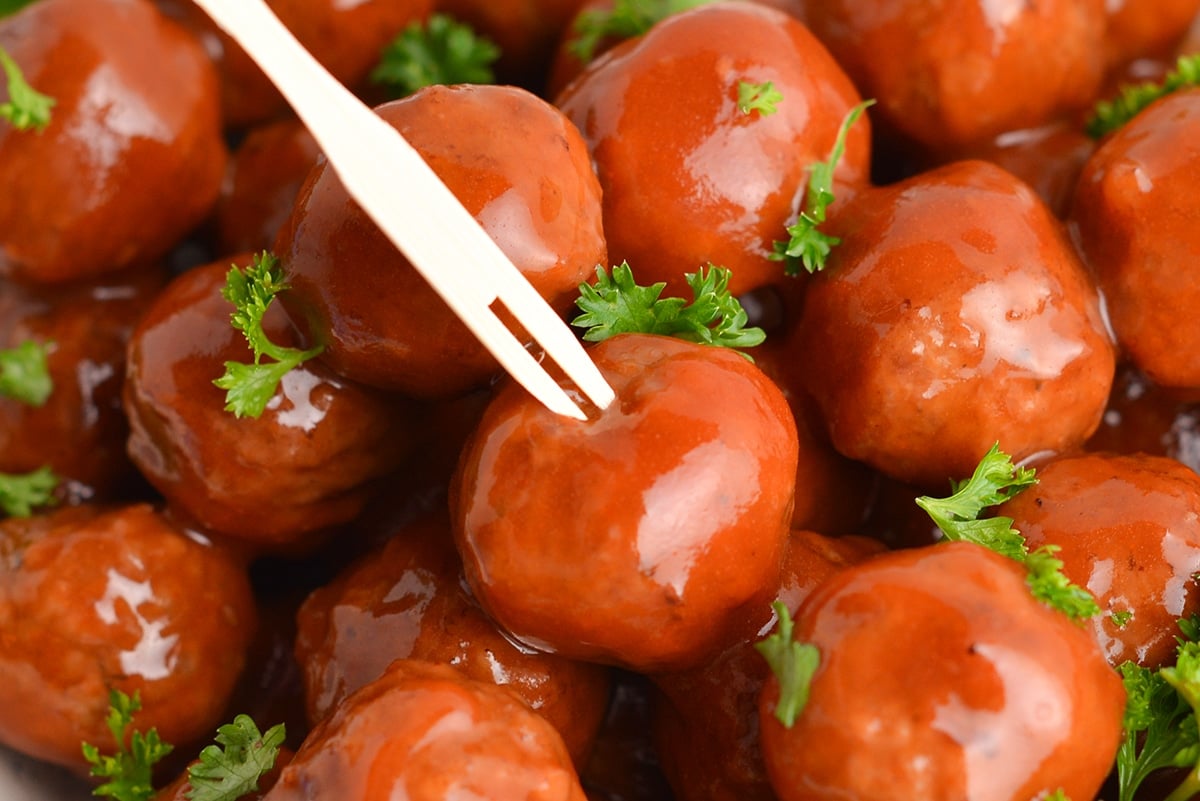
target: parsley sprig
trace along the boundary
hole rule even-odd
[[[740,302],[728,290],[730,270],[710,265],[707,272],[703,269],[684,275],[694,297],[690,303],[679,297],[660,297],[666,282],[645,286],[637,285],[627,261],[609,271],[597,265],[595,285],[582,283],[576,304],[582,313],[571,322],[575,326],[586,330],[582,337],[588,341],[599,342],[621,333],[645,333],[667,335],[697,343],[738,349],[756,346],[764,341],[765,333],[758,327],[745,328],[748,317]]]
[[[1122,87],[1117,97],[1110,101],[1101,101],[1097,103],[1085,127],[1086,132],[1090,137],[1098,139],[1120,128],[1153,102],[1183,88],[1200,86],[1200,53],[1182,57],[1177,60],[1175,68],[1166,74],[1161,82],[1147,82]]]
[[[739,81],[737,85],[738,96],[737,105],[742,114],[749,116],[756,111],[761,115],[766,116],[776,113],[778,103],[782,102],[783,96],[771,81],[756,84],[745,81]]]
[[[135,713],[141,709],[140,694],[135,692],[132,698],[117,689],[111,689],[109,695],[110,708],[106,722],[120,750],[114,755],[101,755],[98,748],[88,743],[81,744],[84,758],[91,766],[91,775],[108,780],[94,789],[91,794],[100,797],[110,797],[119,801],[147,801],[153,797],[152,772],[154,765],[173,750],[173,746],[162,742],[154,728],[144,734],[136,730],[126,737]]]
[[[395,98],[406,96],[426,86],[460,84],[491,84],[495,79],[492,67],[501,54],[500,48],[492,41],[478,34],[469,26],[446,14],[435,13],[425,22],[412,22],[390,43],[383,49],[380,62],[371,73],[371,80],[386,87]]]
[[[26,473],[0,473],[0,508],[9,517],[30,517],[36,508],[56,505],[57,499],[54,494],[60,482],[59,476],[47,465]]]
[[[233,722],[219,727],[215,739],[217,744],[204,747],[199,756],[199,760],[188,768],[190,789],[185,796],[192,801],[234,801],[249,793],[257,791],[259,779],[273,768],[286,735],[285,724],[278,724],[261,733],[252,718],[244,714],[236,716]]]
[[[616,0],[610,9],[591,9],[583,11],[576,19],[574,26],[575,37],[568,46],[568,50],[585,64],[594,58],[601,41],[607,38],[618,39],[628,39],[646,32],[655,24],[669,16],[707,3],[713,0]]]
[[[849,130],[867,108],[875,103],[874,99],[861,102],[849,111],[840,127],[829,157],[826,161],[814,164],[811,169],[804,204],[795,222],[787,227],[788,241],[774,241],[774,251],[767,258],[784,262],[786,275],[797,276],[801,268],[811,274],[823,270],[832,248],[841,243],[840,238],[822,232],[818,227],[825,222],[828,208],[834,201],[833,178],[837,165],[844,153]]]
[[[1123,721],[1123,738],[1117,753],[1118,801],[1133,801],[1140,786],[1150,774],[1164,768],[1191,768],[1178,787],[1167,797],[1167,801],[1185,801],[1200,793],[1200,727],[1197,723],[1197,713],[1200,708],[1200,644],[1197,640],[1200,617],[1178,621],[1183,635],[1178,638],[1176,665],[1155,670],[1127,661],[1119,666],[1126,693],[1126,706]]]
[[[53,391],[53,383],[49,372],[47,360],[49,344],[26,340],[13,348],[0,350],[0,395],[12,398],[34,407],[42,407]]]
[[[0,118],[6,119],[18,130],[34,129],[40,132],[49,125],[51,118],[51,110],[56,103],[55,99],[36,91],[26,80],[22,71],[6,50],[0,46],[0,65],[6,76],[9,100],[0,104]]]
[[[239,417],[259,417],[273,396],[280,381],[287,372],[322,352],[324,347],[319,344],[307,350],[279,346],[270,341],[261,325],[267,310],[277,294],[287,289],[278,259],[269,253],[263,252],[253,258],[251,265],[244,269],[233,266],[227,275],[227,282],[221,291],[223,297],[236,307],[230,318],[233,327],[243,333],[254,355],[254,363],[247,364],[230,361],[224,363],[225,373],[213,383],[226,391],[226,409]],[[272,360],[267,362],[261,361],[264,355]]]
[[[1012,527],[1013,519],[1001,516],[980,519],[980,515],[987,508],[1004,502],[1037,482],[1034,469],[1014,466],[1009,455],[1001,451],[997,442],[979,462],[970,478],[960,482],[952,482],[952,494],[947,498],[918,497],[915,502],[930,515],[948,541],[974,542],[1024,564],[1027,570],[1026,581],[1034,598],[1077,621],[1099,615],[1099,606],[1087,590],[1072,583],[1062,572],[1063,563],[1055,555],[1061,547],[1048,544],[1030,552],[1023,536]]]
[[[820,651],[814,644],[798,642],[793,639],[793,621],[785,604],[777,600],[772,605],[778,618],[778,624],[774,633],[755,644],[755,648],[764,658],[777,678],[780,688],[780,696],[775,709],[776,719],[787,728],[791,728],[807,704],[812,679],[820,663]]]

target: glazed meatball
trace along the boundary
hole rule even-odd
[[[257,616],[244,564],[206,541],[177,528],[148,505],[114,507],[78,506],[27,519],[11,518],[0,524],[0,719],[0,743],[85,773],[88,769],[79,744],[86,741],[111,754],[117,747],[106,723],[111,689],[140,697],[142,708],[134,717],[136,729],[156,728],[163,740],[181,747],[208,739],[222,720],[226,703],[241,670]]]
[[[432,86],[376,110],[408,140],[545,299],[558,311],[565,312],[597,265],[607,261],[602,227],[599,186],[579,134],[560,112],[528,92],[510,87],[465,85],[452,87]],[[282,299],[294,319],[306,322],[313,338],[328,345],[321,359],[343,375],[359,382],[424,398],[448,397],[487,385],[500,368],[492,356],[349,196],[333,171],[322,164],[311,174],[275,246],[291,289]]]
[[[996,440],[1018,460],[1042,451],[1065,452],[1082,444],[1099,423],[1112,382],[1116,362],[1096,292],[1053,216],[1025,183],[985,162],[959,162],[856,197],[829,219],[842,242],[806,290],[802,315],[790,343],[807,387],[821,410],[836,449],[904,482],[940,488],[948,478],[968,474]]]
[[[493,684],[475,681],[447,666],[399,659],[379,678],[350,696],[343,705],[312,732],[267,797],[267,801],[341,801],[345,799],[404,798],[414,801],[442,801],[449,798],[535,799],[539,801],[583,801],[584,795],[558,732],[514,696]]]
[[[795,427],[785,400],[768,378],[736,352],[659,336],[626,333],[599,343],[589,351],[618,398],[586,423],[556,416],[513,383],[498,392],[463,453],[451,492],[452,521],[469,584],[485,610],[523,643],[574,658],[613,664],[642,672],[690,669],[753,632],[778,583],[790,522],[797,455]]]
[[[1031,549],[1047,544],[1059,545],[1064,574],[1076,584],[1088,588],[1105,612],[1088,622],[1112,665],[1131,660],[1151,669],[1171,663],[1176,652],[1176,621],[1200,612],[1200,592],[1196,578],[1200,571],[1200,476],[1174,459],[1153,456],[1091,454],[1058,459],[1038,468],[1038,484],[999,507],[996,513],[1012,518],[1014,527],[1024,535]]]
[[[30,341],[46,348],[46,365],[51,381],[51,392],[41,405],[8,397],[0,398],[0,471],[21,473],[48,465],[63,482],[67,499],[116,499],[135,485],[134,468],[124,453],[128,427],[121,403],[127,342],[139,317],[167,281],[163,270],[154,268],[123,272],[68,286],[47,287],[0,280],[0,341],[13,348]]]
[[[0,254],[0,273],[29,280],[55,282],[92,276],[155,260],[204,219],[217,199],[227,156],[221,132],[215,71],[203,50],[181,27],[158,12],[150,0],[43,0],[0,22],[0,42],[39,91],[56,99],[50,124],[41,134],[0,124]]]
[[[1022,565],[975,544],[955,542],[890,553],[839,571],[808,596],[796,614],[794,640],[815,646],[820,656],[805,705],[789,729],[775,717],[780,688],[777,678],[768,678],[760,702],[761,737],[769,778],[781,801],[862,798],[878,801],[963,798],[1023,801],[1062,789],[1067,797],[1094,799],[1112,764],[1119,740],[1125,699],[1120,676],[1110,668],[1089,632],[1032,597]]]
[[[1152,105],[1106,140],[1084,166],[1069,219],[1077,245],[1105,295],[1113,327],[1122,350],[1139,369],[1161,386],[1200,388],[1200,333],[1194,324],[1193,310],[1200,301],[1200,286],[1195,273],[1200,260],[1200,207],[1191,200],[1200,172],[1200,89],[1175,93]]]
[[[149,482],[173,504],[207,530],[237,537],[258,550],[272,550],[306,543],[312,533],[355,518],[370,496],[371,482],[397,468],[409,451],[412,410],[408,403],[353,384],[312,361],[287,372],[261,417],[238,417],[225,410],[225,394],[214,385],[226,361],[247,362],[254,360],[242,334],[229,324],[233,306],[220,295],[230,263],[216,262],[179,275],[146,313],[130,340],[124,403],[130,422],[129,454]],[[272,341],[287,347],[298,341],[281,308],[272,303],[263,325]]]
[[[668,18],[640,37],[623,43],[592,64],[556,101],[587,139],[603,189],[605,235],[613,262],[628,261],[642,283],[665,281],[672,292],[686,296],[684,274],[710,263],[731,269],[730,292],[741,294],[783,276],[783,265],[771,259],[774,240],[783,240],[804,199],[808,171],[814,162],[827,159],[842,121],[860,98],[847,77],[802,24],[783,12],[754,3],[712,3]],[[852,129],[834,178],[843,198],[866,181],[869,156],[869,125],[862,119]],[[782,95],[773,114],[739,108],[739,83],[758,85],[768,82]]]
[[[862,0],[831,0],[807,4],[807,22],[866,96],[878,99],[878,114],[884,127],[931,151],[962,146],[991,138],[1005,131],[1039,126],[1064,112],[1086,106],[1100,87],[1104,69],[1103,42],[1105,31],[1104,0],[1049,0],[1037,3],[991,3],[978,0],[907,0],[886,5]]]
[[[461,564],[444,510],[401,528],[383,546],[310,595],[298,613],[297,659],[304,672],[309,720],[315,723],[326,716],[354,691],[378,677],[395,659],[416,659],[452,666],[473,679],[505,686],[556,727],[576,764],[583,765],[608,703],[608,671],[604,668],[518,647],[486,617],[464,588]]]

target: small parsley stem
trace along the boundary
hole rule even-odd
[[[51,110],[56,103],[54,99],[35,90],[26,80],[22,71],[6,50],[0,46],[0,67],[5,73],[7,81],[9,100],[0,104],[0,118],[6,119],[18,130],[36,129],[39,133],[49,125],[51,118]]]

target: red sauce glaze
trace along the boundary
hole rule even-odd
[[[38,407],[12,398],[0,397],[0,472],[24,473],[48,464],[66,483],[62,489],[68,499],[113,499],[128,491],[135,481],[133,467],[124,453],[128,427],[121,405],[121,390],[124,378],[126,345],[136,321],[167,279],[161,269],[142,269],[52,289],[0,280],[0,340],[7,349],[28,340],[48,345],[47,366],[54,388],[44,404]]]
[[[1195,266],[1200,264],[1200,210],[1193,201],[1194,188],[1200,180],[1200,90],[1180,91],[1151,106],[1106,140],[1084,166],[1070,218],[1076,244],[1105,294],[1112,325],[1122,349],[1135,365],[1159,385],[1200,389],[1200,338],[1194,325],[1194,310],[1200,302],[1200,281],[1196,281]]]
[[[56,100],[50,124],[41,134],[0,126],[0,272],[36,281],[59,282],[109,272],[156,259],[206,216],[217,198],[227,155],[220,131],[215,72],[203,50],[180,27],[160,14],[149,0],[43,0],[0,22],[0,44],[22,68],[28,82]]]
[[[806,599],[796,616],[795,640],[814,644],[822,654],[806,706],[788,730],[773,716],[780,687],[774,677],[768,679],[760,703],[761,738],[769,775],[780,800],[893,801],[971,799],[975,801],[1025,801],[1061,788],[1069,798],[1093,799],[1108,772],[1117,748],[1124,697],[1121,680],[1104,659],[1089,632],[1032,598],[1020,564],[971,543],[949,543],[887,554],[838,572]]]
[[[285,770],[265,801],[334,801],[405,798],[409,801],[443,801],[454,798],[492,798],[519,801],[583,801],[584,795],[558,732],[507,691],[488,683],[472,681],[448,666],[399,659],[383,676],[356,692],[312,733]]]
[[[581,138],[569,121],[556,109],[526,91],[510,87],[437,85],[376,109],[385,120],[400,130],[545,299],[557,310],[565,313],[578,295],[578,285],[594,276],[595,265],[608,262],[601,223],[600,189]],[[423,397],[447,397],[485,385],[501,368],[406,259],[353,202],[334,173],[322,164],[311,174],[275,246],[292,289],[280,298],[296,320],[306,320],[314,338],[328,345],[321,359],[345,376],[364,383]]]
[[[792,16],[756,3],[718,2],[672,16],[641,37],[622,43],[597,60],[555,100],[586,137],[604,192],[604,228],[613,262],[628,261],[642,285],[665,280],[672,292],[688,297],[683,275],[711,262],[732,270],[731,291],[738,295],[782,276],[782,265],[767,258],[799,210],[810,165],[827,158],[844,117],[860,99],[852,84],[808,30]],[[864,118],[854,126],[834,177],[842,198],[866,181],[869,156],[869,125]],[[770,81],[783,97],[774,114],[744,113],[737,106],[739,80],[757,84]]]
[[[791,513],[797,446],[795,427],[785,400],[768,378],[735,352],[662,337],[630,334],[603,341],[589,351],[618,396],[610,407],[584,423],[565,419],[545,409],[514,383],[498,392],[463,454],[452,490],[452,522],[470,586],[485,609],[510,632],[529,645],[576,658],[614,664],[643,672],[691,668],[753,631],[778,582]]]
[[[1106,7],[1108,21],[1105,38],[1105,54],[1109,68],[1118,67],[1135,58],[1170,56],[1174,48],[1184,37],[1200,9],[1200,0],[1107,0]]]
[[[91,742],[104,753],[113,753],[116,745],[106,723],[110,688],[141,696],[142,710],[134,715],[134,726],[144,732],[155,726],[164,741],[182,746],[212,737],[239,674],[257,617],[243,564],[229,554],[176,529],[147,504],[108,509],[85,505],[26,519],[11,518],[0,523],[0,742],[32,755],[87,773],[80,742]]]
[[[776,797],[768,781],[760,743],[757,711],[759,694],[770,671],[767,663],[754,647],[757,637],[733,646],[707,664],[694,670],[652,677],[661,693],[654,715],[655,741],[662,765],[674,792],[675,801],[772,801]],[[882,543],[863,537],[830,538],[810,531],[793,531],[777,597],[792,613],[820,583],[841,569],[884,551]],[[769,629],[775,620],[764,608],[763,629]]]
[[[473,679],[506,687],[557,728],[576,765],[583,765],[608,705],[609,677],[605,668],[527,649],[512,643],[483,613],[464,587],[460,560],[455,549],[445,513],[428,516],[395,532],[383,547],[363,558],[332,582],[314,591],[299,610],[295,653],[304,672],[309,720],[315,723],[330,713],[350,694],[379,676],[395,659],[415,659],[450,665]]]
[[[343,84],[355,89],[362,84],[377,63],[382,48],[410,23],[423,20],[433,8],[432,0],[267,0],[268,6],[314,57]],[[239,128],[263,122],[286,113],[287,103],[249,56],[189,0],[157,0],[168,14],[180,18],[200,40],[215,62],[220,78],[221,113],[226,125]]]
[[[827,0],[808,4],[807,22],[866,96],[878,99],[877,113],[883,127],[931,151],[983,141],[1006,131],[1042,125],[1065,111],[1080,108],[1092,101],[1103,77],[1104,0],[1048,0],[1036,3],[997,3],[984,0],[910,0],[894,3],[877,3],[866,0]]]
[[[1174,662],[1178,620],[1200,611],[1200,591],[1194,578],[1200,571],[1200,476],[1174,459],[1153,456],[1092,454],[1055,460],[1038,469],[1038,483],[995,511],[1011,518],[1032,549],[1048,543],[1060,546],[1057,557],[1063,561],[1063,573],[1073,582],[1090,590],[1104,611],[1089,623],[1112,666],[1130,660],[1154,669]],[[1130,613],[1131,617],[1123,626],[1111,615]]]
[[[321,154],[313,137],[298,120],[289,118],[251,129],[234,152],[214,214],[217,249],[223,253],[270,250],[280,229],[290,215],[301,186]]]
[[[948,478],[968,475],[995,441],[1018,460],[1046,450],[1062,453],[1080,445],[1099,424],[1114,374],[1114,353],[1101,316],[1097,294],[1050,212],[1023,182],[985,162],[959,162],[854,198],[831,218],[832,228],[844,240],[807,288],[802,317],[790,343],[809,390],[821,409],[834,447],[902,481],[941,488]]]
[[[403,461],[412,442],[409,404],[344,380],[313,360],[287,373],[261,418],[237,417],[224,410],[224,392],[213,385],[228,360],[248,362],[253,358],[242,334],[228,324],[232,307],[220,294],[230,262],[222,261],[188,271],[174,280],[147,311],[131,338],[123,403],[132,427],[127,450],[150,484],[205,529],[240,538],[256,549],[275,549],[303,541],[306,534],[355,518],[369,498],[372,480],[386,475]],[[273,304],[263,325],[272,342],[291,347],[298,342],[281,309]]]

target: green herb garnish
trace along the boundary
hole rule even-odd
[[[834,202],[833,177],[838,163],[843,155],[849,130],[866,109],[874,104],[875,100],[866,100],[852,108],[841,124],[828,161],[815,163],[811,169],[804,204],[795,223],[787,226],[788,242],[776,241],[770,259],[784,262],[786,275],[797,276],[801,268],[811,274],[822,270],[832,249],[840,243],[840,238],[822,232],[818,227],[826,221],[828,207]]]
[[[1122,87],[1115,100],[1098,102],[1085,126],[1086,133],[1093,138],[1098,139],[1118,129],[1131,120],[1144,109],[1158,99],[1181,89],[1200,85],[1200,53],[1179,58],[1174,69],[1167,73],[1161,82],[1147,82]]]
[[[149,801],[155,794],[152,784],[153,766],[173,750],[173,746],[162,742],[154,728],[145,734],[135,731],[127,738],[127,734],[135,713],[141,709],[140,695],[136,691],[132,698],[113,688],[109,693],[110,710],[106,722],[118,746],[118,752],[112,756],[101,755],[98,748],[87,743],[82,744],[83,756],[91,766],[91,776],[108,780],[92,791],[94,796],[114,798],[118,801]]]
[[[190,789],[185,796],[192,801],[234,801],[249,793],[259,790],[258,780],[273,768],[286,735],[284,724],[277,724],[261,734],[252,718],[244,714],[236,716],[233,722],[220,727],[215,738],[217,745],[209,745],[200,752],[199,760],[188,768]]]
[[[279,383],[287,372],[322,352],[323,344],[304,350],[279,346],[270,341],[262,327],[263,318],[275,296],[286,289],[278,259],[265,252],[254,257],[252,264],[243,270],[235,266],[230,269],[221,295],[236,307],[230,318],[233,327],[243,333],[254,355],[253,364],[225,361],[225,373],[213,383],[226,391],[226,409],[239,417],[259,417],[275,393]],[[273,361],[262,362],[264,355]]]
[[[742,114],[749,115],[756,111],[763,116],[774,114],[777,110],[777,104],[783,101],[783,94],[776,89],[771,81],[758,84],[751,83],[744,81],[739,81],[737,86],[738,92],[737,105]]]
[[[0,104],[0,118],[6,119],[18,130],[34,129],[40,132],[49,125],[51,118],[51,110],[56,103],[55,99],[36,91],[26,80],[22,71],[6,50],[0,46],[0,66],[6,75],[9,100]]]
[[[477,34],[471,27],[445,14],[435,13],[425,22],[412,22],[383,50],[380,62],[370,75],[371,80],[388,88],[394,98],[406,96],[425,86],[463,84],[491,84],[495,79],[492,66],[501,54],[498,46],[490,40]]]
[[[53,383],[49,373],[47,359],[49,345],[30,340],[26,340],[14,348],[0,350],[0,395],[12,398],[34,407],[43,407],[53,390]]]
[[[952,494],[947,498],[918,497],[915,502],[930,515],[948,541],[969,541],[1025,564],[1027,571],[1026,581],[1034,598],[1076,620],[1089,618],[1101,613],[1094,597],[1085,589],[1070,582],[1061,570],[1063,563],[1055,556],[1060,546],[1047,545],[1030,552],[1022,535],[1012,527],[1013,519],[1005,517],[979,518],[980,514],[989,507],[1003,503],[1036,482],[1035,470],[1014,466],[1009,455],[1001,451],[997,442],[981,460],[968,480],[952,484]]]
[[[588,341],[599,342],[621,333],[645,333],[666,335],[702,344],[735,348],[753,347],[765,340],[765,333],[757,327],[746,328],[747,315],[740,303],[728,290],[730,270],[710,265],[707,273],[702,267],[698,272],[684,275],[694,297],[690,303],[679,297],[660,297],[666,282],[660,282],[647,287],[637,285],[626,261],[608,273],[601,265],[596,267],[596,284],[581,284],[577,306],[584,312],[571,321],[574,326],[586,329],[583,338]]]
[[[753,646],[765,659],[779,682],[780,696],[775,711],[776,718],[787,728],[791,728],[807,704],[812,679],[820,663],[820,651],[814,644],[796,642],[793,638],[793,622],[786,605],[776,600],[772,605],[778,618],[778,625],[774,633],[757,643]]]
[[[57,499],[54,494],[61,480],[49,466],[43,466],[25,474],[0,473],[0,507],[9,517],[30,517],[36,508],[56,505]]]
[[[653,25],[671,15],[705,4],[713,0],[615,0],[611,9],[587,9],[577,17],[574,26],[575,39],[568,44],[568,50],[585,64],[592,60],[601,41],[607,38],[622,40],[640,35],[649,30]]]

